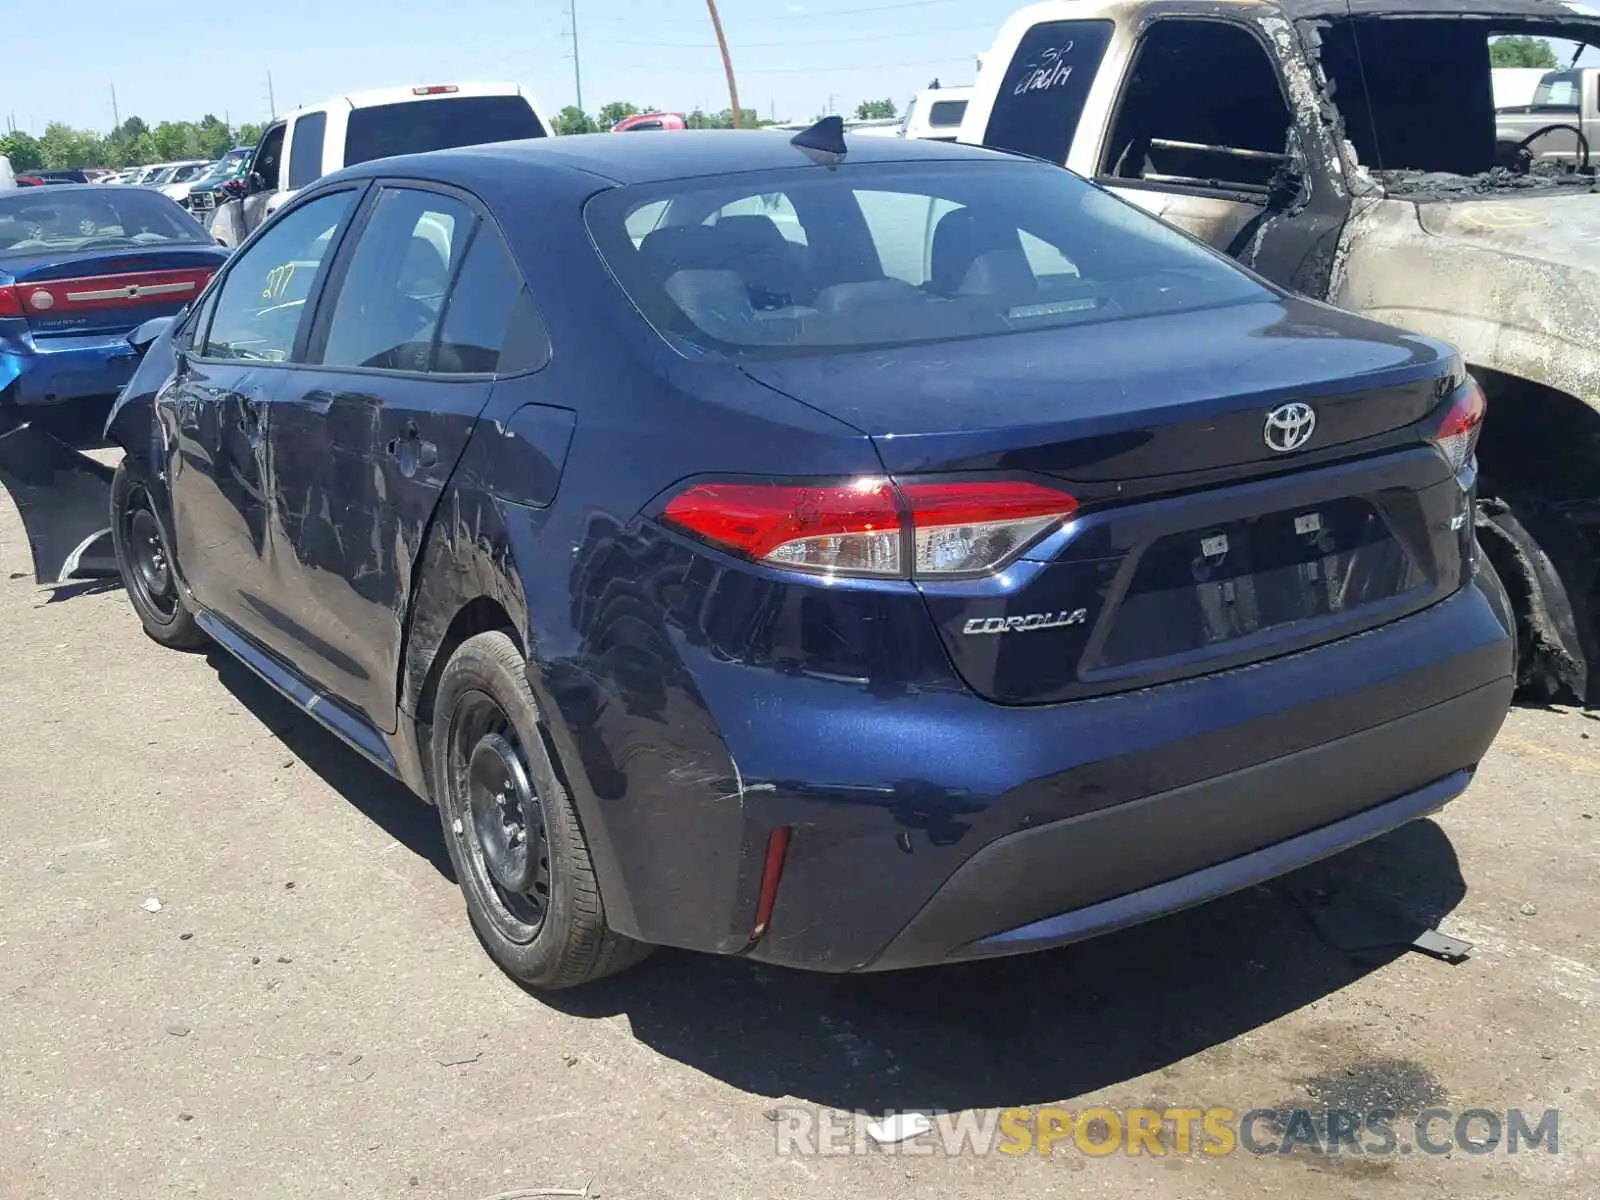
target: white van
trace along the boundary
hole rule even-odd
[[[906,109],[902,126],[902,137],[953,142],[957,140],[961,124],[974,89],[971,84],[927,89],[918,92]]]
[[[505,83],[456,83],[382,89],[350,94],[298,109],[266,127],[244,179],[247,195],[218,206],[210,230],[224,245],[236,246],[297,191],[325,174],[371,160],[469,145],[548,136],[548,123],[518,85]]]

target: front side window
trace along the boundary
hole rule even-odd
[[[735,187],[712,180],[617,188],[598,194],[586,207],[589,230],[611,270],[642,314],[680,353],[732,358],[785,356],[976,337],[1117,320],[1262,299],[1272,294],[1237,267],[1119,199],[1061,168],[1021,161],[964,161],[924,165],[878,164],[772,172],[757,196],[783,195],[806,240],[786,238],[771,212],[725,212],[750,196],[748,175]],[[632,214],[665,200],[665,207],[640,241],[629,235]]]
[[[216,300],[215,312],[201,352],[203,357],[268,362],[289,361],[314,284],[325,261],[334,236],[355,202],[355,191],[343,191],[320,197],[279,217],[231,263]]]
[[[1121,97],[1100,170],[1110,180],[1235,191],[1265,196],[1275,175],[1288,161],[1286,150],[1292,121],[1275,66],[1264,45],[1243,27],[1219,21],[1166,19],[1155,22],[1141,41]]]
[[[326,113],[317,111],[303,115],[295,122],[289,160],[289,189],[296,189],[307,186],[321,176]]]
[[[384,188],[363,231],[333,309],[322,360],[328,366],[420,372],[428,371],[446,295],[478,218],[461,200],[431,192],[405,188]]]
[[[253,161],[252,172],[261,176],[265,183],[267,191],[276,191],[279,187],[281,163],[285,133],[285,125],[279,124],[268,130],[259,146]]]
[[[1026,153],[1058,164],[1066,161],[1089,91],[1113,31],[1112,21],[1053,21],[1032,26],[1024,35],[1001,82],[984,136],[984,145]]]

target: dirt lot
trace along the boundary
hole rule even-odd
[[[1123,1195],[1178,1196],[1600,1196],[1600,719],[1571,711],[1515,711],[1469,795],[1446,811],[1304,875],[1290,888],[1259,889],[1113,938],[1033,959],[888,977],[832,980],[671,952],[594,990],[541,1002],[494,970],[469,933],[433,813],[308,723],[228,659],[165,652],[144,638],[120,591],[90,589],[54,598],[32,585],[15,510],[0,498],[0,779],[4,780],[0,927],[0,1197],[485,1197],[521,1188],[583,1188],[606,1197]],[[1060,1104],[1082,1107],[1281,1107],[1559,1109],[1559,1149],[1473,1155],[1084,1155],[1068,1136],[1050,1154],[778,1156],[776,1108],[982,1110]],[[1324,919],[1386,895],[1400,909],[1476,942],[1477,956],[1458,966],[1393,949],[1348,953],[1314,931],[1306,897]]]

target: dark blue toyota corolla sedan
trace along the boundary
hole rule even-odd
[[[805,135],[688,133],[670,139],[560,138],[373,162],[310,186],[237,252],[192,308],[155,338],[109,426],[127,456],[103,481],[26,428],[0,439],[0,463],[28,518],[42,574],[92,557],[84,489],[109,490],[114,556],[145,629],[172,647],[219,643],[349,744],[437,805],[474,925],[497,962],[526,984],[552,989],[598,978],[660,943],[833,972],[898,968],[1057,946],[1253,884],[1429,813],[1463,790],[1508,709],[1513,653],[1503,592],[1475,550],[1471,506],[1483,398],[1448,347],[1291,297],[1061,168],[951,144],[865,139],[844,147],[831,125]]]

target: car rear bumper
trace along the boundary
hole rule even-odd
[[[627,788],[600,801],[583,781],[576,790],[586,825],[600,825],[602,886],[615,927],[642,940],[827,971],[881,970],[1025,951],[1063,944],[1173,911],[1289,871],[1425,814],[1460,792],[1504,721],[1513,688],[1513,651],[1503,590],[1486,564],[1474,583],[1437,605],[1377,629],[1252,666],[1146,689],[1064,704],[1006,707],[955,690],[909,689],[881,695],[840,680],[758,671],[679,644],[710,723],[695,744],[650,747],[662,765],[629,764]],[[753,937],[767,842],[779,827],[792,831],[769,927]],[[731,780],[689,766],[713,762],[719,743],[733,759]]]
[[[37,407],[90,397],[114,397],[132,376],[138,358],[123,332],[105,334],[27,339],[0,350],[0,378],[14,377],[17,383],[10,397],[19,407]]]

